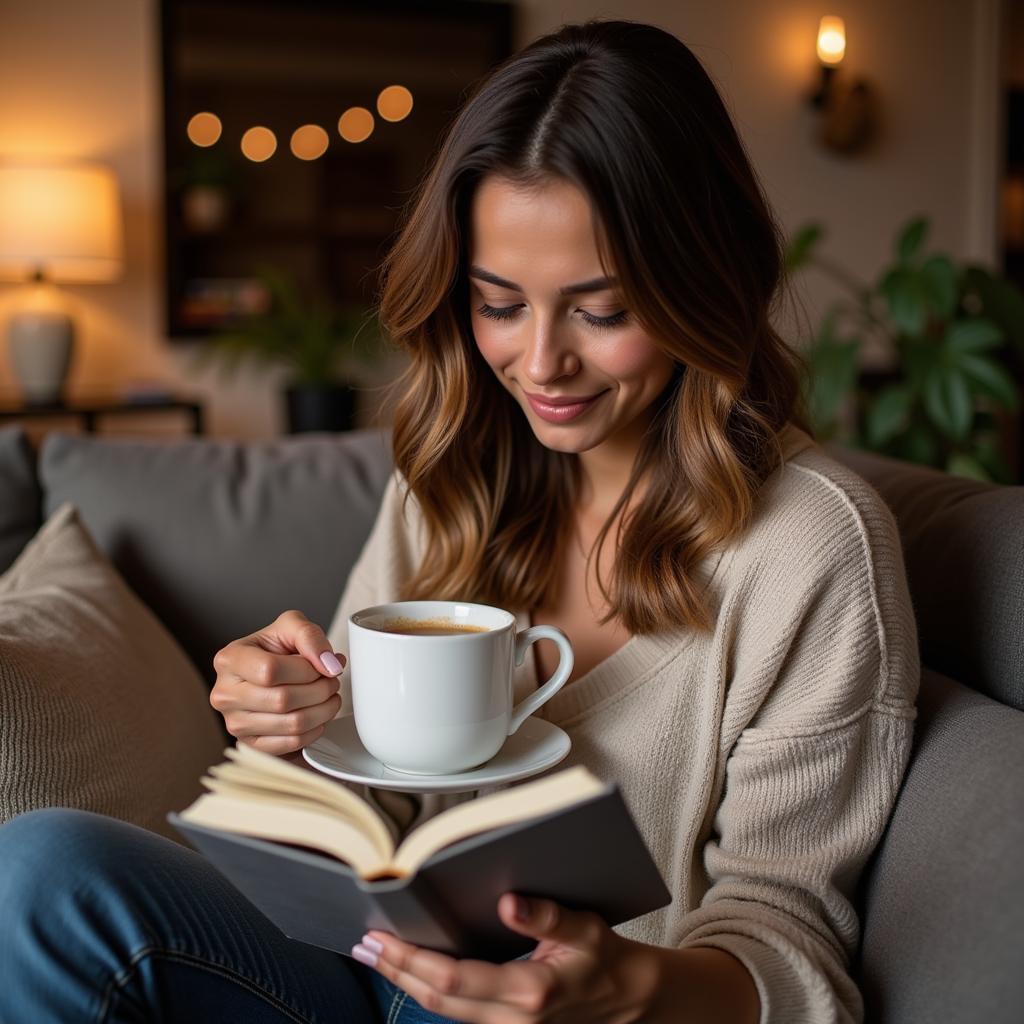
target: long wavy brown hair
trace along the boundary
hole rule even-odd
[[[713,626],[695,570],[704,557],[737,537],[752,520],[759,487],[781,461],[780,430],[789,421],[809,432],[802,377],[808,366],[768,322],[784,281],[783,236],[719,94],[705,69],[682,41],[658,27],[633,21],[596,19],[561,27],[508,58],[471,89],[404,212],[398,234],[380,269],[378,316],[386,333],[412,360],[396,384],[392,438],[395,464],[419,505],[426,532],[425,558],[405,584],[400,599],[455,599],[528,610],[557,597],[559,553],[572,537],[582,475],[578,455],[551,450],[538,442],[523,412],[481,356],[471,328],[467,249],[472,197],[484,175],[497,175],[525,188],[561,178],[575,184],[590,200],[604,272],[617,277],[629,312],[676,364],[637,455],[629,482],[589,553],[592,558],[640,483],[642,498],[619,520],[611,586],[597,580],[609,610],[600,623],[616,618],[633,634]]]

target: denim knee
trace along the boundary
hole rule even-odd
[[[135,825],[89,811],[49,808],[21,814],[0,827],[0,1021],[187,1019],[206,1022],[230,1019],[261,1021],[376,1020],[375,1013],[355,973],[346,969],[343,956],[288,939],[196,851]]]
[[[0,877],[0,902],[7,909],[17,904],[32,903],[34,890],[50,891],[54,885],[59,885],[68,869],[74,869],[75,861],[70,852],[79,845],[79,835],[95,826],[92,819],[102,816],[68,807],[45,807],[17,815],[0,826],[0,863],[4,864]]]
[[[109,937],[111,931],[99,923],[94,895],[107,887],[116,864],[125,860],[118,856],[118,829],[126,828],[130,837],[137,831],[158,840],[158,836],[95,813],[68,808],[44,808],[21,813],[0,826],[0,977],[8,999],[12,988],[38,991],[63,979],[62,971],[81,963],[98,927]]]
[[[93,878],[123,863],[123,838],[126,830],[133,843],[168,842],[148,830],[93,812],[73,808],[49,807],[21,813],[0,826],[0,903],[6,910],[20,904],[32,905],[36,896],[52,897],[54,890],[71,886],[76,875],[85,874]]]

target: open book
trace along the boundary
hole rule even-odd
[[[612,925],[665,905],[671,898],[616,785],[604,783],[583,766],[576,766],[447,808],[406,834],[397,848],[379,812],[348,786],[244,745],[224,749],[229,760],[211,767],[201,781],[209,792],[167,819],[238,888],[289,936],[347,954],[368,928],[388,930],[408,941],[453,954],[499,961],[522,954],[535,944],[504,927],[497,915],[497,900],[505,890],[548,897],[574,908],[597,910]]]

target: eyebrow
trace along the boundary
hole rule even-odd
[[[565,295],[595,292],[614,287],[618,284],[618,279],[614,277],[601,277],[559,288],[560,295]],[[477,265],[472,265],[469,269],[469,276],[488,282],[501,287],[520,292],[525,291],[520,285],[503,278]]]

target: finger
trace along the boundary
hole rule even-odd
[[[415,975],[404,972],[379,957],[374,968],[387,979],[411,996],[428,1012],[444,1017],[473,1024],[536,1024],[536,1016],[495,1001],[479,1000],[443,993]],[[356,950],[365,949],[361,945]]]
[[[597,951],[612,933],[609,925],[598,914],[588,911],[578,911],[565,908],[553,900],[534,897],[527,898],[517,894],[505,893],[498,901],[499,918],[510,929],[537,939],[551,941],[580,950]],[[521,902],[523,912],[516,912]]]
[[[555,978],[552,966],[516,960],[501,964],[471,959],[458,959],[405,942],[386,932],[370,931],[365,938],[379,943],[383,948],[378,954],[377,970],[394,972],[395,977],[385,973],[388,978],[405,987],[399,977],[441,996],[457,999],[499,1004],[529,1013],[549,1003],[554,994]],[[446,1015],[458,1017],[458,1013],[452,1012]],[[407,989],[418,1001],[419,996]]]
[[[299,684],[312,682],[330,674],[323,668],[314,667],[306,657],[300,654],[271,653],[252,640],[235,641],[227,671],[236,677],[264,687],[286,684]]]
[[[278,714],[240,710],[224,713],[225,723],[230,733],[237,737],[267,735],[300,735],[333,719],[340,708],[341,698],[339,694],[334,694],[322,703],[311,707],[302,708],[283,714]]]
[[[217,688],[217,694],[211,694],[211,702],[215,708],[223,713],[231,711],[259,711],[280,714],[320,704],[339,691],[340,677],[322,677],[311,683],[301,683],[270,687],[260,686],[243,679],[235,682],[226,682]]]
[[[313,742],[322,734],[326,726],[322,725],[299,736],[271,735],[238,738],[238,743],[249,745],[260,751],[276,755],[290,753],[299,750]]]
[[[254,635],[260,644],[272,652],[282,654],[298,653],[319,671],[329,675],[337,674],[344,667],[345,659],[343,655],[336,655],[323,629],[316,623],[308,619],[300,610],[289,610],[278,616],[274,623]]]
[[[271,625],[231,643],[216,653],[212,662],[220,675],[247,679],[265,685],[271,685],[275,682],[308,682],[320,675],[335,676],[344,668],[347,659],[343,654],[335,653],[322,628],[296,609],[283,612]],[[304,661],[314,673],[302,672],[296,675],[298,665]],[[277,659],[284,659],[278,666]]]

